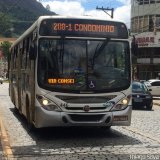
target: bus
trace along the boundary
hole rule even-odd
[[[132,112],[131,97],[131,45],[128,34],[128,29],[124,23],[116,21],[103,20],[86,16],[77,17],[61,16],[40,16],[38,20],[17,39],[12,45],[10,49],[9,72],[9,95],[18,112],[26,117],[28,125],[34,128],[76,126],[99,126],[103,128],[109,128],[112,126],[128,126],[131,122],[131,112]]]

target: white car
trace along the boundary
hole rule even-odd
[[[0,83],[3,84],[3,78],[0,77]]]
[[[152,80],[147,80],[150,82],[151,86],[149,86],[149,89],[153,90],[149,92],[154,96],[160,96],[160,80],[158,79],[150,79]]]
[[[159,79],[150,79],[147,81],[151,82],[156,81],[158,80],[159,82]]]

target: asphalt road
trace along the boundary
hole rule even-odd
[[[9,145],[5,148],[8,159],[11,160],[19,159],[17,160],[132,160],[130,159],[137,160],[151,160],[156,159],[160,160],[160,106],[154,104],[153,111],[139,110],[133,110],[132,115],[132,122],[131,126],[124,127],[118,126],[113,127],[109,130],[105,130],[100,128],[89,128],[91,127],[83,128],[75,127],[65,128],[53,128],[39,129],[34,132],[29,132],[26,126],[26,121],[21,115],[17,113],[12,104],[8,95],[8,84],[0,85],[0,118],[2,121],[5,128],[7,145]],[[4,143],[0,148],[0,159],[6,159],[3,155],[2,146],[4,150]],[[155,101],[158,105],[159,98]],[[2,134],[1,130],[1,139],[3,139]]]

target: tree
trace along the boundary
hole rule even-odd
[[[49,12],[50,10],[50,5],[46,5],[46,8]]]
[[[9,54],[10,56],[9,51],[10,46],[11,48],[11,43],[8,41],[3,41],[5,42],[1,43],[0,47],[2,51],[5,61],[7,61],[8,63],[8,68],[9,70],[9,58],[10,60],[9,56],[10,58]],[[6,72],[6,76],[8,79],[8,74],[9,72],[10,71]]]
[[[13,29],[13,26],[11,22],[10,21],[11,18],[5,14],[0,12],[0,35],[4,36],[5,37],[11,37],[12,32],[11,29],[12,27]]]
[[[2,50],[4,58],[8,59],[9,57],[9,48],[11,47],[11,43],[8,41],[4,41],[3,44],[2,42],[0,48],[1,46]]]

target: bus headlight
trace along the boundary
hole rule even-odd
[[[48,110],[49,111],[61,111],[61,109],[53,102],[47,98],[43,96],[39,95],[36,96],[38,101],[44,109]]]
[[[111,110],[113,111],[117,111],[125,109],[128,105],[130,100],[130,97],[126,97],[128,98],[125,98],[121,100],[116,104],[115,104]]]

